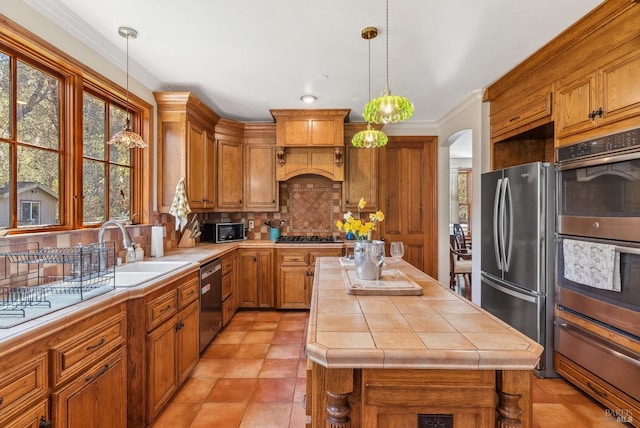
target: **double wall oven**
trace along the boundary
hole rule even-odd
[[[556,288],[558,312],[555,322],[554,350],[640,402],[640,293],[640,128],[558,148],[557,185]],[[603,276],[608,280],[603,284],[601,280]],[[563,317],[563,312],[572,315]]]

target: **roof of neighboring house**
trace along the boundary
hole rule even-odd
[[[23,181],[17,183],[18,189],[18,194],[35,189],[39,189],[50,195],[52,197],[58,199],[58,194],[46,186],[36,182]],[[9,194],[9,183],[4,183],[0,188],[0,199],[8,198]]]

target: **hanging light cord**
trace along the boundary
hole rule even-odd
[[[389,91],[389,2],[390,1],[386,0],[386,35],[385,33],[386,39],[386,90]]]
[[[129,42],[130,36],[128,33],[126,37],[126,77],[127,75],[126,84],[126,121],[126,125],[127,131],[131,129],[130,121],[129,106]]]

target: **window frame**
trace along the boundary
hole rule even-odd
[[[83,224],[82,203],[83,96],[85,89],[129,110],[132,129],[140,134],[149,147],[145,149],[136,149],[131,152],[132,175],[131,213],[139,223],[150,223],[152,184],[151,168],[154,148],[152,129],[153,106],[141,98],[103,76],[51,44],[0,14],[0,48],[8,54],[37,68],[52,71],[61,78],[60,96],[61,100],[60,147],[62,154],[60,177],[60,224],[42,227],[26,227],[14,228],[18,221],[17,214],[17,191],[15,183],[11,183],[11,191],[12,209],[10,221],[9,233],[14,234],[99,227],[100,223]],[[12,154],[10,167],[15,178],[17,156]],[[12,148],[16,148],[11,139]],[[15,97],[13,92],[12,103]]]

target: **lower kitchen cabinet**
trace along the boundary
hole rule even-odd
[[[238,307],[238,285],[237,276],[238,272],[237,265],[237,253],[236,251],[221,257],[222,267],[222,325],[226,326],[235,313]]]
[[[32,427],[34,421],[39,421],[42,416],[47,422],[49,418],[48,405],[48,369],[46,349],[41,349],[37,355],[30,354],[30,349],[24,349],[13,353],[0,359],[0,396],[2,400],[0,404],[0,427]]]
[[[295,249],[278,249],[276,253],[278,262],[276,284],[276,307],[280,309],[300,309],[309,308],[312,291],[312,287],[314,275],[316,258],[321,257],[339,257],[343,251],[339,248],[323,249],[293,248]]]
[[[6,428],[44,428],[48,426],[49,422],[49,400],[45,399],[27,409],[6,425],[0,425]]]
[[[101,428],[124,427],[127,423],[126,379],[127,381],[126,349],[120,349],[119,351],[96,364],[82,376],[56,392],[52,394],[53,427],[88,427]]]
[[[273,249],[240,249],[238,252],[238,284],[240,301],[239,306],[245,308],[271,308],[275,307],[273,264]]]

